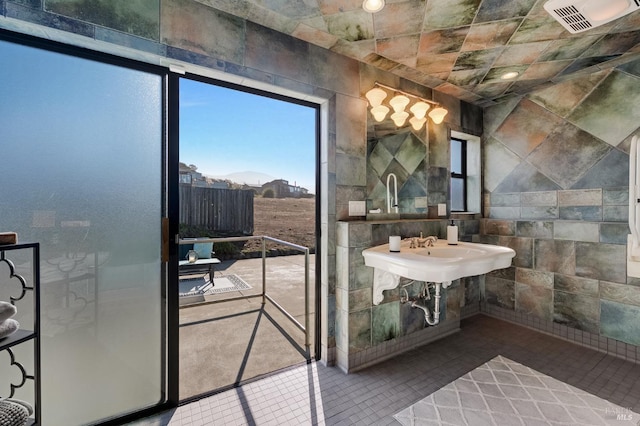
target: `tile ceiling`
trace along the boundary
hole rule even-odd
[[[362,0],[197,0],[215,8],[353,58],[475,104],[485,106],[586,73],[594,72],[640,58],[640,9],[611,23],[577,34],[569,33],[543,9],[544,0],[388,0],[385,9],[372,15],[362,10]],[[520,75],[512,81],[501,80],[500,76],[509,71],[517,71]]]

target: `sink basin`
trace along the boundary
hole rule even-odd
[[[486,251],[478,248],[464,247],[459,245],[451,246],[441,246],[437,245],[437,246],[412,250],[416,254],[422,256],[426,256],[440,258],[456,259],[459,258],[467,258],[481,256],[486,253]]]
[[[440,240],[432,247],[409,249],[410,241],[406,240],[401,243],[401,252],[390,252],[388,244],[365,249],[363,253],[365,265],[375,268],[380,272],[387,272],[385,279],[376,279],[383,274],[376,273],[374,279],[374,302],[382,299],[382,291],[397,287],[399,279],[390,281],[389,277],[404,277],[418,281],[447,283],[463,277],[485,274],[493,270],[509,267],[512,259],[515,255],[515,251],[511,248],[485,244],[460,242],[456,245],[448,245],[446,241]]]

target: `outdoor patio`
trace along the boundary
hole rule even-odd
[[[262,294],[262,258],[224,261],[215,266],[214,283],[218,280],[221,288],[236,279],[226,280],[222,278],[238,277],[249,285],[250,289],[229,291],[204,295],[204,302],[180,306],[180,399],[189,399],[195,396],[229,388],[279,370],[306,362],[314,351],[313,345],[306,351],[304,333],[269,301],[262,305],[262,297],[249,297]],[[268,257],[266,261],[266,293],[300,323],[304,326],[304,255]],[[309,305],[310,319],[310,343],[314,340],[315,303],[314,299],[315,275],[315,256],[309,255],[310,295]]]

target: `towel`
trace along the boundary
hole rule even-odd
[[[14,316],[17,312],[17,311],[16,307],[12,304],[8,302],[0,301],[0,323]]]
[[[18,321],[12,319],[8,319],[0,323],[0,339],[7,337],[11,335],[16,332],[19,328],[19,325]]]
[[[22,426],[27,423],[29,415],[33,413],[33,409],[26,402],[12,399],[0,399],[0,426]]]

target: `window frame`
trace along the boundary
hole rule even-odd
[[[468,141],[459,137],[453,136],[450,139],[450,147],[454,141],[460,143],[460,157],[461,173],[457,173],[452,170],[450,172],[450,192],[452,198],[452,183],[454,179],[462,181],[462,193],[463,201],[462,199],[463,209],[461,210],[454,210],[452,199],[451,202],[451,212],[464,212],[468,211],[467,182],[468,175],[467,174],[467,145]],[[453,150],[450,149],[450,165],[451,167]]]

